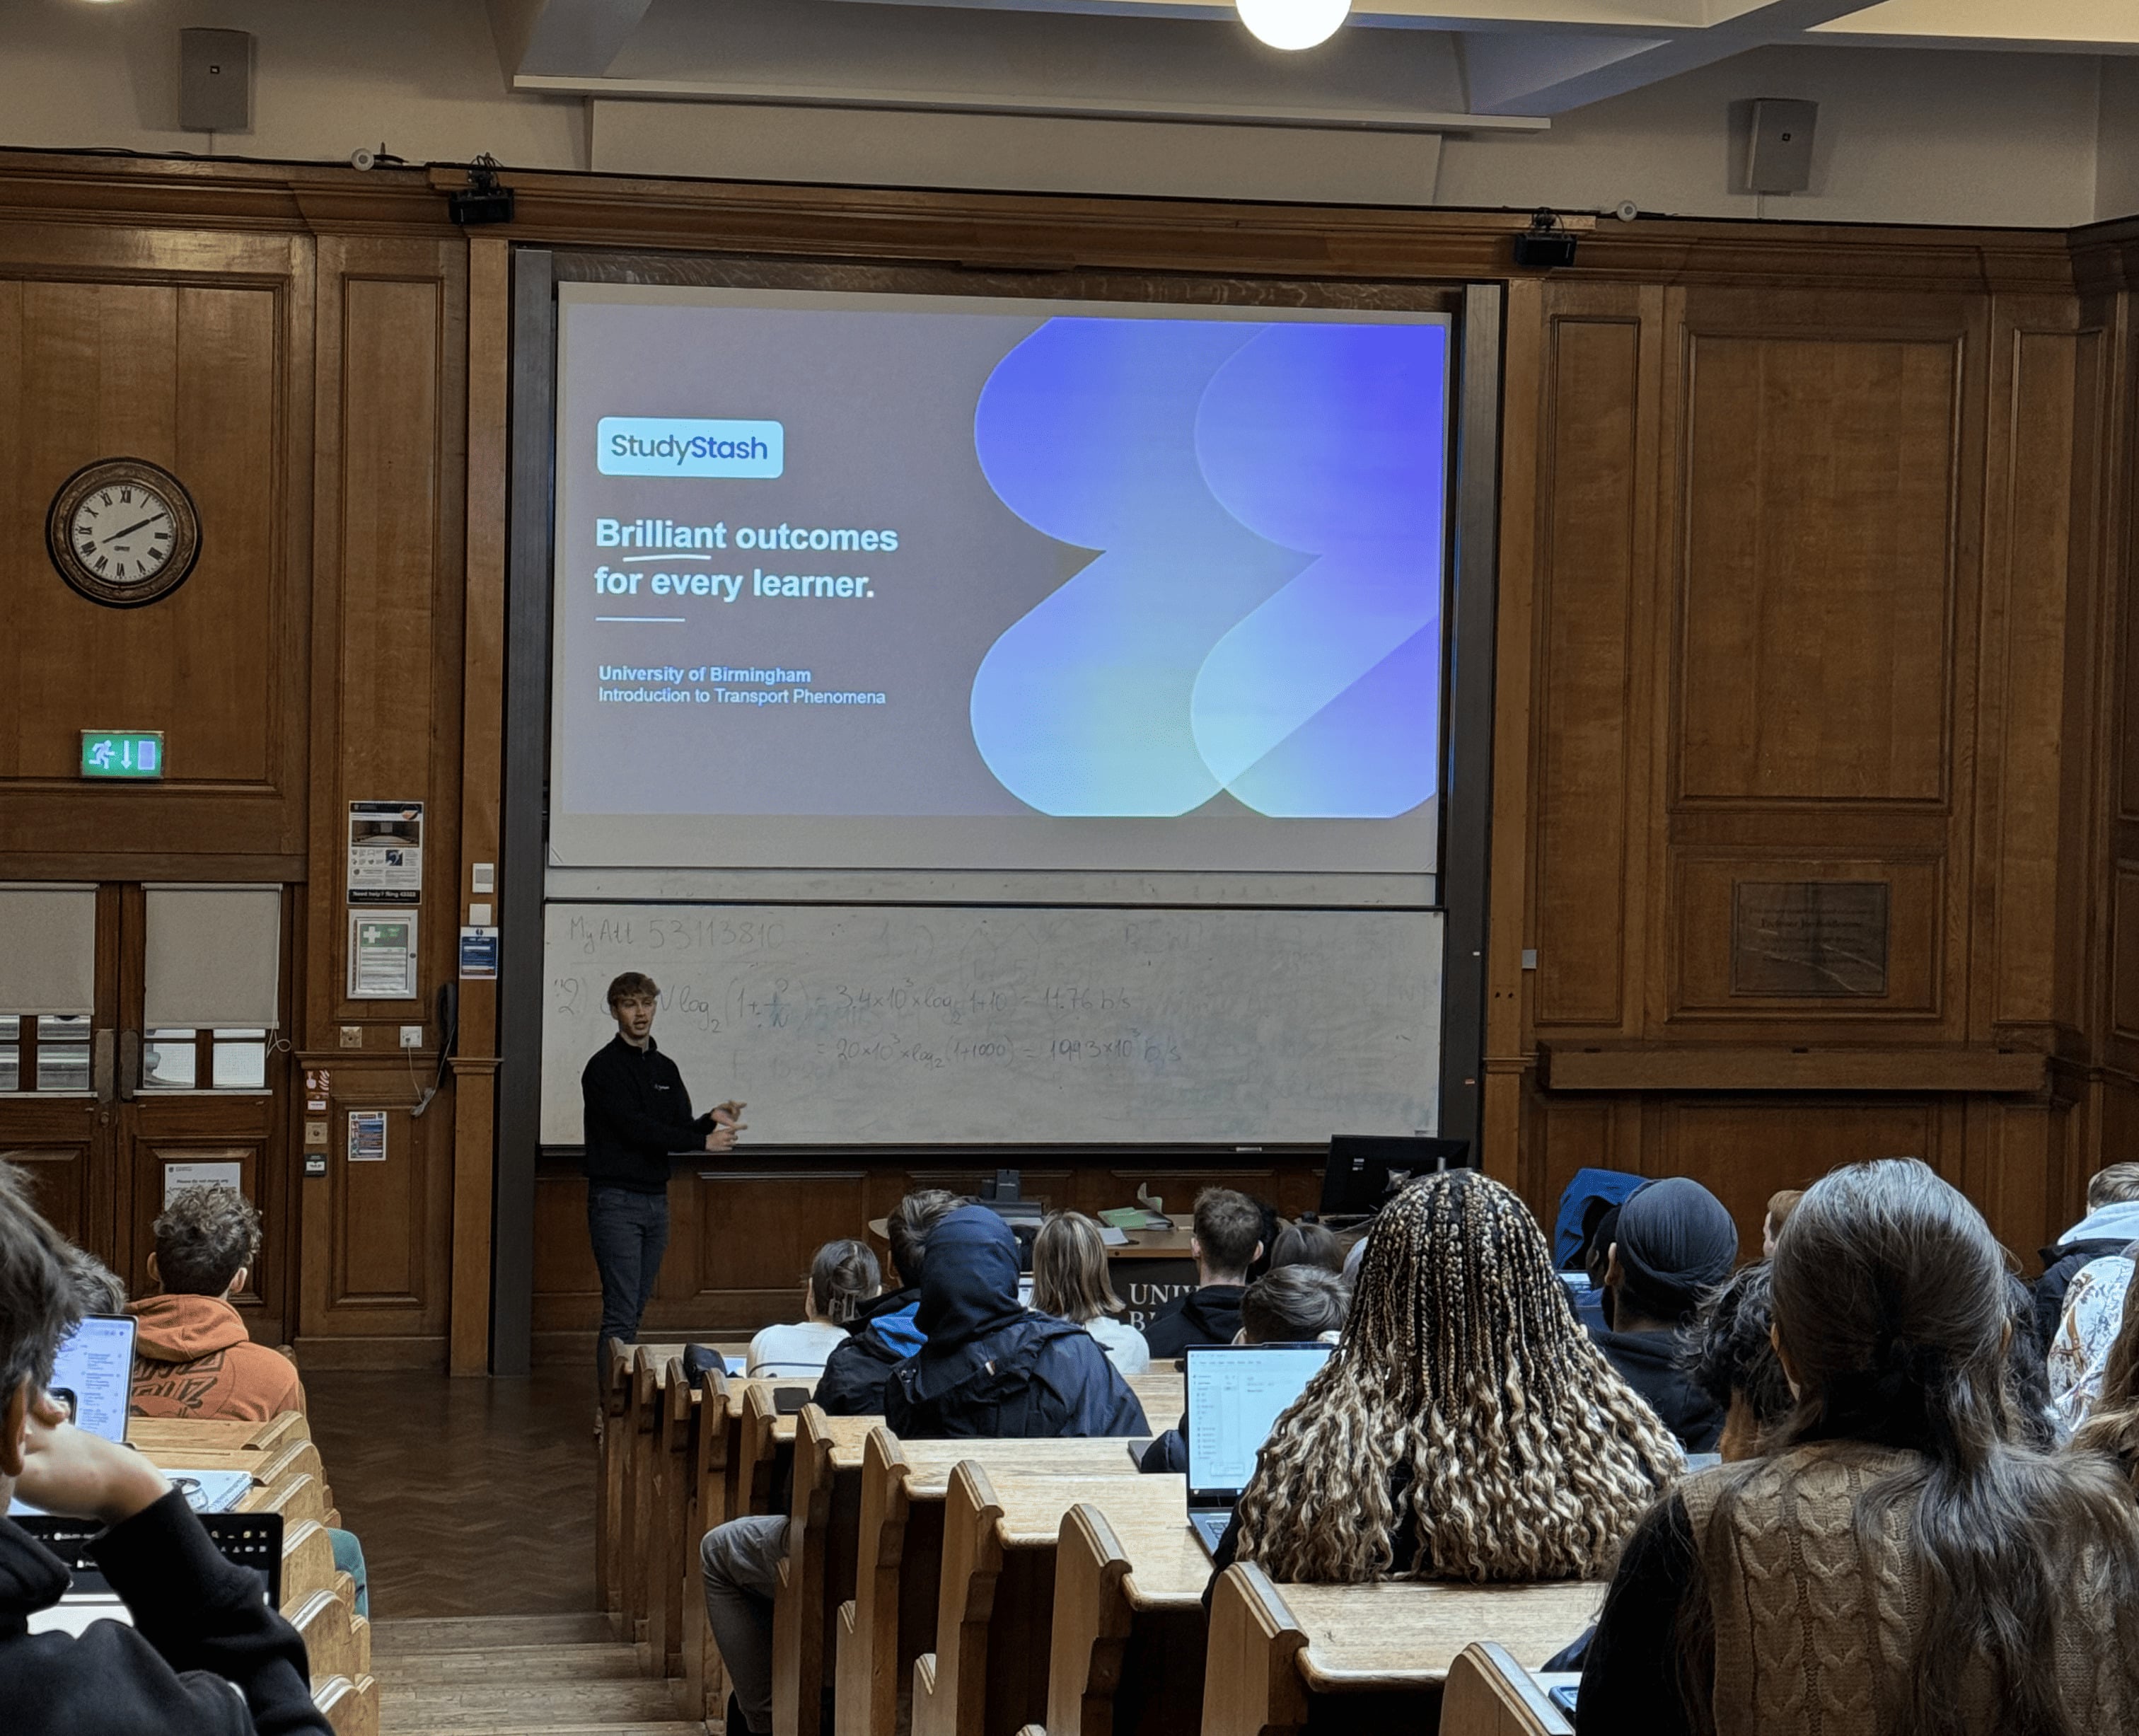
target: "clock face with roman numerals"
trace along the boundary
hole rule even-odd
[[[71,588],[95,602],[114,607],[139,607],[169,594],[190,574],[200,548],[198,517],[190,497],[174,476],[149,461],[120,458],[97,461],[79,470],[63,484],[53,500],[47,520],[47,548],[55,566]]]

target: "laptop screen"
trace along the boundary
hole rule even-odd
[[[1188,1434],[1188,1497],[1192,1505],[1236,1500],[1254,1474],[1257,1455],[1280,1415],[1293,1403],[1335,1347],[1325,1342],[1219,1347],[1193,1346],[1187,1347],[1186,1381]]]
[[[95,1315],[85,1317],[59,1347],[49,1394],[69,1410],[77,1426],[117,1444],[125,1441],[130,1394],[136,1323],[132,1317]]]

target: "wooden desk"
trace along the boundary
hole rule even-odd
[[[1185,1375],[1168,1366],[1128,1379],[1128,1384],[1138,1399],[1154,1434],[1176,1427],[1185,1411]]]
[[[1174,1528],[1187,1535],[1185,1479],[1177,1476],[1140,1476],[1127,1468],[1102,1478],[1000,1475],[970,1459],[952,1473],[944,1515],[941,1577],[934,1650],[918,1658],[913,1672],[912,1736],[976,1736],[1017,1729],[1047,1714],[1057,1547],[1065,1515],[1081,1502],[1096,1504],[1128,1524],[1148,1529]]]
[[[1145,1515],[1118,1501],[1075,1505],[1063,1517],[1057,1551],[1045,1736],[1182,1736],[1198,1729],[1204,1682],[1207,1629],[1201,1600],[1211,1573],[1211,1559],[1181,1514]]]
[[[871,1431],[864,1454],[859,1500],[859,1534],[854,1601],[837,1608],[835,1700],[838,1736],[894,1736],[900,1692],[910,1685],[914,1660],[934,1648],[937,1606],[940,1592],[944,1505],[952,1472],[964,1460],[983,1464],[992,1476],[1114,1477],[1132,1473],[1123,1439],[902,1440],[882,1428]]]
[[[1599,1582],[1486,1586],[1393,1582],[1361,1586],[1275,1585],[1254,1563],[1237,1563],[1220,1577],[1212,1600],[1202,1729],[1204,1736],[1291,1736],[1305,1726],[1313,1702],[1340,1697],[1347,1730],[1430,1730],[1438,1719],[1446,1677],[1456,1655],[1472,1641],[1499,1641],[1527,1669],[1535,1669],[1594,1621],[1606,1587]]]
[[[295,1439],[310,1440],[308,1425],[303,1414],[291,1410],[265,1420],[130,1416],[126,1431],[126,1443],[151,1454],[187,1449],[229,1451],[266,1451]]]
[[[621,1614],[626,1638],[634,1642],[649,1638],[652,1582],[649,1562],[657,1542],[656,1484],[668,1368],[672,1362],[680,1364],[683,1345],[641,1343],[631,1347],[621,1426],[622,1484],[618,1511],[624,1533],[615,1562],[621,1576]],[[661,1670],[661,1655],[658,1647],[653,1655],[653,1670]]]
[[[1441,1736],[1574,1736],[1574,1727],[1567,1717],[1549,1699],[1544,1685],[1522,1666],[1504,1646],[1491,1642],[1467,1645],[1451,1664],[1445,1688],[1440,1726]]]

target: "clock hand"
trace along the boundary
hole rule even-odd
[[[166,516],[164,512],[159,512],[127,527],[124,530],[100,540],[99,547],[108,547],[130,535],[134,532]]]

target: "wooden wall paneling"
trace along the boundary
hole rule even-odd
[[[1486,1016],[1478,1162],[1489,1175],[1520,1189],[1523,1099],[1534,1053],[1526,1037],[1529,974],[1523,962],[1533,929],[1528,890],[1530,845],[1532,708],[1534,700],[1539,432],[1543,412],[1543,284],[1534,279],[1509,284],[1504,326],[1493,770],[1493,812],[1490,864]]]
[[[88,861],[105,877],[297,878],[301,873],[306,742],[306,478],[310,455],[311,254],[302,237],[0,223],[0,615],[12,625],[0,657],[0,872],[81,872]],[[45,515],[57,486],[83,463],[105,456],[140,456],[166,466],[184,482],[202,516],[202,551],[193,575],[169,597],[138,611],[105,610],[66,590],[45,556]],[[171,770],[152,791],[82,788],[74,770],[79,729],[117,723],[164,730]]]
[[[91,1143],[85,1139],[37,1139],[35,1135],[16,1131],[10,1144],[0,1148],[0,1160],[19,1168],[27,1178],[33,1205],[61,1235],[94,1251],[109,1243],[100,1224]]]
[[[1985,866],[1989,950],[1976,1012],[1982,1027],[2053,1050],[2061,1028],[2077,1041],[2088,974],[2086,895],[2093,881],[2094,654],[2101,644],[2092,526],[2101,439],[2100,333],[2077,331],[2078,307],[2069,301],[2001,298],[1994,311],[1985,526],[1979,847]]]
[[[1641,899],[1628,895],[1646,855],[1647,621],[1653,556],[1659,297],[1632,287],[1554,285],[1548,290],[1539,493],[1534,803],[1534,1030],[1569,1027],[1625,1032],[1639,1017],[1639,968],[1646,927]]]
[[[824,1242],[844,1238],[866,1238],[868,1173],[857,1169],[802,1171],[737,1170],[702,1178],[687,1170],[671,1187],[673,1235],[656,1303],[663,1318],[673,1312],[694,1322],[712,1317],[744,1323],[769,1308],[781,1319],[802,1319],[799,1290],[817,1249]]]
[[[462,768],[458,882],[453,895],[455,919],[472,897],[472,865],[492,864],[494,889],[483,897],[497,921],[502,765],[508,397],[511,364],[511,248],[504,240],[472,237],[468,248],[466,564],[463,635]],[[455,1060],[453,1236],[449,1367],[455,1375],[482,1375],[487,1368],[497,1052],[496,983],[472,980],[459,983],[459,1039]]]
[[[466,253],[459,240],[327,234],[318,240],[321,293],[315,567],[319,619],[313,656],[321,689],[311,837],[320,872],[310,901],[306,1065],[328,1067],[335,1076],[328,1188],[306,1188],[303,1332],[325,1357],[404,1356],[443,1363],[449,1316],[454,1105],[448,1089],[421,1118],[410,1114],[437,1074],[434,988],[453,973],[458,924],[467,408]],[[345,804],[352,799],[424,800],[425,885],[420,910],[418,997],[404,1002],[350,1001],[346,995]],[[389,1109],[388,1161],[350,1165],[342,1153],[350,1107]],[[423,1049],[399,1050],[399,1026],[423,1024]],[[364,1032],[364,1050],[340,1049],[337,1032],[346,1024]],[[371,1341],[329,1350],[332,1339]]]

